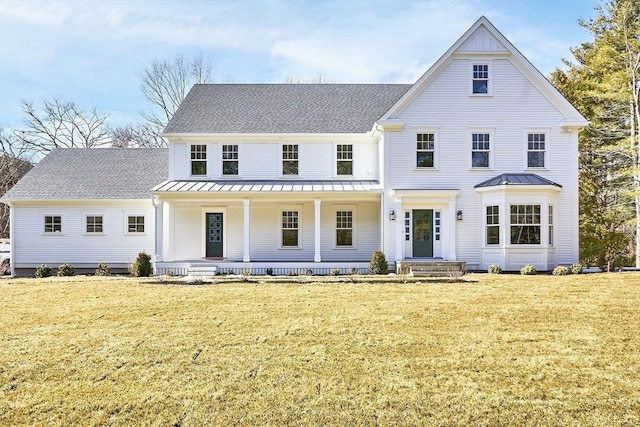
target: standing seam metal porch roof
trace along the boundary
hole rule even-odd
[[[298,180],[220,180],[218,181],[166,181],[158,185],[151,190],[152,193],[210,193],[214,192],[225,193],[254,192],[280,192],[284,193],[299,192],[358,192],[383,191],[379,182],[374,180]]]
[[[548,185],[562,187],[562,185],[542,177],[536,174],[528,173],[515,173],[511,174],[505,173],[482,182],[474,186],[474,188],[479,188],[506,185]]]
[[[164,130],[164,134],[197,133],[212,134],[241,133],[257,134],[294,133],[365,133],[370,131],[374,124],[413,86],[408,84],[196,84],[190,91]]]

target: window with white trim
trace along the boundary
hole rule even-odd
[[[499,217],[499,205],[493,205],[491,206],[486,206],[486,245],[498,245],[500,242]]]
[[[44,233],[62,233],[62,224],[60,215],[44,215]]]
[[[338,144],[336,147],[336,175],[353,175],[353,145],[349,144]]]
[[[286,144],[282,146],[282,175],[298,175],[299,172],[298,167],[298,144]]]
[[[406,241],[410,241],[411,235],[411,216],[409,211],[405,212],[404,220],[405,232],[405,239]]]
[[[103,215],[85,215],[85,233],[103,233]]]
[[[441,221],[441,212],[439,211],[435,211],[434,214],[434,221],[435,225],[434,230],[434,237],[436,241],[440,241]]]
[[[207,149],[207,145],[196,145],[190,145],[191,154],[190,152],[191,164],[191,176],[203,176],[207,175]]]
[[[472,133],[472,153],[471,151],[472,168],[490,168],[490,141],[491,133]]]
[[[239,157],[238,145],[222,145],[222,175],[239,175],[239,165],[238,161]]]
[[[472,64],[472,94],[489,94],[489,64]]]
[[[145,217],[138,215],[127,215],[127,233],[145,233]]]
[[[549,246],[553,246],[554,244],[554,232],[553,211],[553,206],[549,205],[551,206],[548,206],[548,226],[549,238],[548,236],[549,242]]]
[[[336,247],[353,247],[353,211],[349,210],[337,210],[336,213]]]
[[[528,244],[534,244],[539,245],[541,242],[541,205],[510,205],[510,242],[515,245]]]
[[[281,234],[281,246],[284,248],[295,248],[299,247],[299,211],[282,211]]]
[[[546,138],[546,134],[542,133],[527,133],[527,168],[544,168],[545,166]]]
[[[416,168],[435,168],[435,134],[431,133],[418,133],[416,136]]]

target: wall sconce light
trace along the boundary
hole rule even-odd
[[[391,210],[389,213],[389,218],[392,222],[393,221],[396,219],[396,215],[394,210]]]
[[[462,221],[463,219],[463,212],[460,210],[458,210],[456,214],[456,217],[458,221]]]

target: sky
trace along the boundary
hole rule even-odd
[[[597,0],[302,0],[208,0],[45,0],[0,0],[0,128],[20,128],[22,124],[21,100],[37,103],[54,98],[109,114],[109,123],[115,126],[139,120],[141,111],[149,106],[140,90],[140,73],[154,60],[165,60],[181,53],[187,58],[200,54],[213,65],[215,80],[234,83],[282,83],[288,78],[307,80],[319,75],[334,83],[413,83],[483,14],[546,76],[563,65],[562,58],[571,58],[571,48],[590,40],[590,36],[576,21],[592,17]]]

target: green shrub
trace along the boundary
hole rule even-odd
[[[369,268],[371,274],[388,274],[388,264],[385,255],[380,249],[376,249],[373,253],[370,261]]]
[[[152,274],[152,269],[151,256],[144,252],[140,252],[134,262],[134,263],[129,266],[129,271],[132,276],[139,277],[148,277]]]
[[[490,274],[501,274],[502,270],[500,266],[496,264],[492,264],[488,266],[488,268],[487,272]]]
[[[95,271],[95,275],[98,276],[109,276],[111,273],[109,268],[107,264],[103,262],[104,263],[100,263],[98,267]]]
[[[340,273],[340,269],[338,268],[333,268],[330,270],[330,274],[333,276],[338,276]]]
[[[523,266],[520,271],[521,275],[536,275],[537,273],[537,271],[535,267],[531,264],[526,264],[528,265]]]
[[[562,276],[570,274],[570,270],[571,271],[568,267],[564,266],[559,266],[555,267],[552,273],[555,276]]]
[[[583,267],[582,264],[576,263],[577,264],[572,264],[570,268],[571,272],[571,274],[581,274],[582,272]]]
[[[269,276],[273,276],[274,272],[273,268],[267,268],[266,270],[266,274]]]
[[[35,275],[36,278],[43,278],[52,276],[53,271],[52,270],[48,265],[44,264],[42,264],[36,268]]]
[[[62,277],[76,276],[75,275],[75,270],[73,266],[70,264],[67,263],[60,265],[57,272],[57,276]]]

